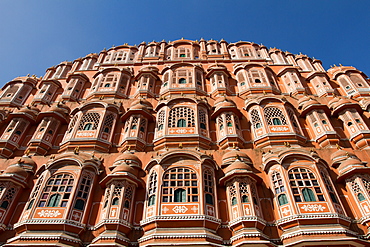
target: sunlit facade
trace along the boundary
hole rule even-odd
[[[19,77],[5,84],[0,93],[0,244],[7,246],[198,246],[370,246],[370,169],[366,166],[370,159],[370,81],[364,73],[351,66],[335,66],[326,71],[319,60],[248,42],[229,43],[223,40],[182,40],[142,43],[138,46],[122,45],[48,68],[43,77],[29,76]]]

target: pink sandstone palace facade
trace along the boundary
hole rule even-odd
[[[170,246],[370,246],[370,161],[370,82],[365,74],[351,66],[335,66],[326,71],[319,60],[301,54],[297,55],[250,42],[196,41],[182,40],[142,43],[138,46],[122,45],[48,68],[44,77],[29,76],[19,77],[5,84],[0,93],[0,246]]]

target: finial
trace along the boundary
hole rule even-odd
[[[130,151],[131,150],[131,146],[128,146],[127,151]]]
[[[179,148],[182,149],[183,148],[183,144],[181,143],[179,143]]]
[[[284,145],[287,147],[291,147],[290,143],[288,142],[284,142]]]
[[[29,156],[30,150],[31,149],[27,149],[25,152],[25,155],[28,156]]]
[[[79,153],[79,146],[77,146],[74,150],[74,154],[78,155]]]
[[[234,142],[232,148],[235,149],[236,147]]]
[[[268,95],[267,94],[264,90],[263,93],[264,95]]]
[[[336,144],[336,148],[339,150],[343,149],[342,148],[339,144]]]
[[[342,67],[343,66],[340,62],[339,66]]]
[[[102,95],[102,97],[101,95],[99,99],[102,100],[104,99],[104,95]]]
[[[236,159],[239,160],[240,160],[240,156],[237,154],[236,155]]]

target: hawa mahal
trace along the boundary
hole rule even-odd
[[[229,43],[224,40],[182,40],[144,43],[137,46],[122,45],[48,68],[43,77],[29,76],[18,77],[2,86],[0,97],[0,246],[143,246],[291,246],[369,246],[370,226],[370,112],[370,81],[364,73],[351,66],[335,65],[326,71],[320,60],[301,54],[294,54],[250,42]]]

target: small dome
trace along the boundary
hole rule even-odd
[[[340,106],[346,104],[353,104],[349,99],[339,98],[335,98],[331,100],[328,104],[331,109],[335,109]]]
[[[248,155],[241,151],[234,149],[224,154],[222,158],[222,162],[224,163],[228,163],[236,161],[238,159],[245,162],[250,163],[251,163],[250,158],[249,159]]]
[[[35,162],[31,157],[25,155],[24,157],[23,155],[17,163],[20,163],[24,165],[27,165],[35,167],[37,166]]]
[[[222,105],[232,106],[236,106],[234,102],[234,100],[233,102],[230,98],[229,100],[226,96],[220,96],[222,97],[218,97],[215,101],[214,104],[216,107],[220,107],[219,104],[222,103]]]
[[[129,152],[130,151],[125,151],[125,152],[118,156],[114,162],[115,163],[122,162],[122,161],[130,163],[132,163],[137,166],[140,166],[140,168],[142,164],[140,159],[135,155]]]
[[[346,160],[342,162],[341,163],[338,168],[338,169],[342,174],[345,170],[350,169],[356,167],[364,167],[363,163],[359,160],[351,157]]]
[[[320,105],[320,103],[315,99],[308,97],[303,97],[303,98],[299,100],[299,108],[303,110],[307,109],[308,108],[313,105]]]
[[[7,168],[4,172],[3,174],[12,174],[20,176],[24,178],[25,178],[29,175],[27,173],[20,165],[16,164],[17,165],[12,165]]]
[[[298,101],[299,106],[301,103],[302,105],[302,103],[310,100],[310,97],[306,96],[301,97]]]
[[[67,106],[63,104],[59,104],[55,106],[54,106],[49,109],[49,111],[53,111],[59,113],[63,115],[65,114],[69,114],[70,112],[70,108]]]
[[[345,160],[349,158],[350,157],[352,157],[358,159],[354,154],[341,149],[338,150],[331,155],[331,159],[333,163],[333,164],[344,161]]]
[[[137,176],[137,171],[125,163],[123,163],[119,165],[114,168],[111,173],[113,174],[121,172],[127,172],[132,174],[136,176]]]
[[[139,100],[134,100],[130,105],[130,109],[142,109],[146,110],[154,108],[153,107],[151,103],[143,99],[137,99]]]
[[[36,117],[40,111],[37,107],[31,106],[26,106],[19,110],[19,112],[28,114],[34,116],[32,117]]]
[[[239,170],[244,171],[242,170],[247,171],[252,171],[252,168],[247,164],[239,160],[234,161],[230,166],[229,166],[224,170],[225,174],[226,174],[232,171]]]

